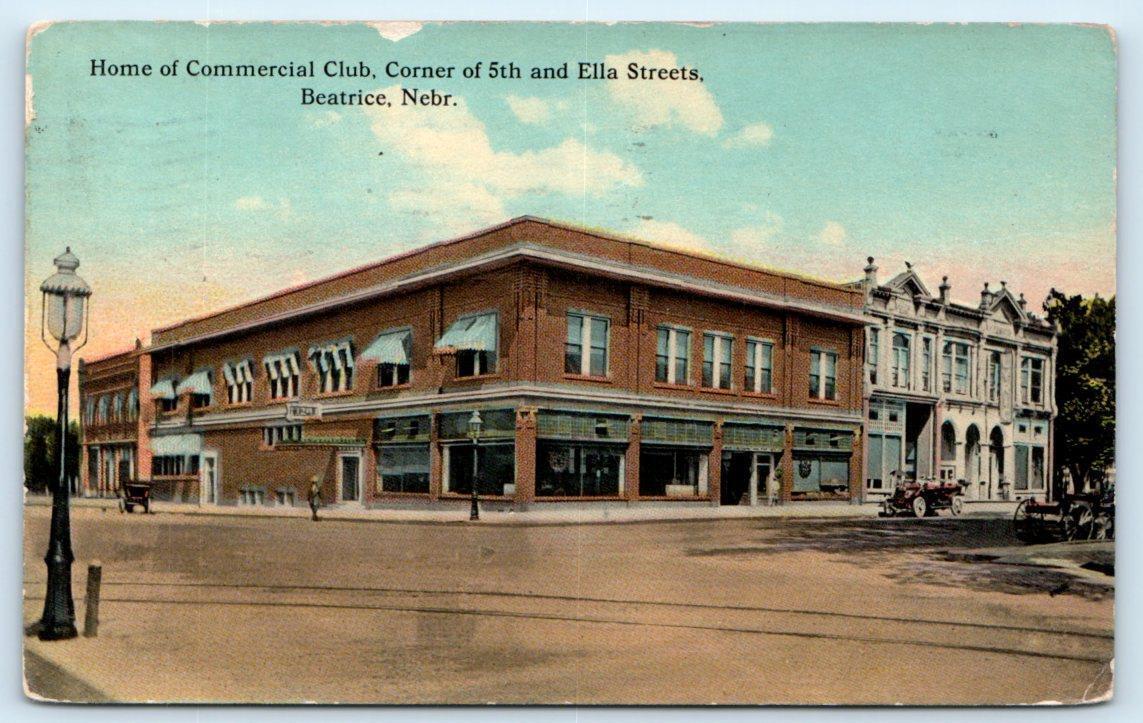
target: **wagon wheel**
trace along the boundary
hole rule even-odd
[[[912,508],[914,515],[918,518],[924,518],[929,511],[928,501],[923,496],[918,494],[912,501]]]
[[[1035,538],[1035,534],[1033,531],[1034,524],[1028,511],[1030,499],[1025,499],[1018,504],[1015,511],[1013,519],[1013,524],[1015,536],[1020,540],[1024,542],[1032,542]]]
[[[1063,527],[1064,539],[1071,541],[1090,539],[1093,533],[1094,517],[1092,509],[1086,502],[1076,502],[1071,506],[1066,514],[1062,515],[1061,523]]]
[[[952,515],[956,516],[962,514],[964,502],[962,496],[958,495],[952,498],[950,510]]]

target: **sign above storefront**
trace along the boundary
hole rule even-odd
[[[288,402],[286,409],[286,419],[290,421],[313,420],[320,420],[322,417],[322,408],[319,403],[311,402]]]

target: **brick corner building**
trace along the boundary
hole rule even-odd
[[[862,289],[756,268],[525,216],[501,225],[153,331],[150,345],[84,364],[80,371],[85,491],[111,495],[123,478],[153,479],[161,497],[204,504],[301,505],[313,476],[317,476],[327,503],[372,506],[440,504],[464,500],[476,483],[483,498],[520,508],[547,503],[656,501],[673,504],[751,504],[767,500],[859,500],[862,491],[863,391],[866,293]],[[465,423],[476,409],[485,423],[475,460]]]

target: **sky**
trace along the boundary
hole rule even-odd
[[[26,166],[26,403],[30,412],[49,413],[56,405],[51,355],[40,342],[40,282],[53,271],[52,259],[70,245],[93,289],[88,358],[127,348],[154,328],[525,214],[590,226],[688,250],[837,281],[857,280],[871,254],[887,279],[911,261],[933,291],[947,273],[954,299],[975,303],[984,282],[1005,282],[1037,309],[1051,286],[1082,295],[1115,293],[1116,56],[1113,37],[1105,28],[1049,25],[474,24],[63,23],[39,29],[29,45]],[[185,73],[188,62],[233,63],[365,62],[376,76],[363,78],[195,78]],[[447,107],[302,106],[300,89],[384,91],[399,100],[401,88],[435,89],[456,99]],[[697,69],[702,81],[577,80],[574,69],[581,60],[623,69],[629,64]],[[114,63],[181,63],[177,77],[91,77],[92,58]],[[384,75],[389,63],[457,67],[452,79],[399,79]],[[568,62],[571,79],[530,80],[528,69]],[[487,78],[492,61],[520,66],[522,79]],[[459,69],[479,62],[484,77],[465,80]]]

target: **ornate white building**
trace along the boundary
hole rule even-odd
[[[864,498],[875,500],[892,493],[894,471],[914,479],[966,480],[969,500],[1011,500],[1051,494],[1056,332],[1052,325],[1028,310],[1023,294],[1016,298],[1003,281],[995,291],[986,283],[975,306],[952,302],[947,275],[934,297],[911,265],[881,285],[872,256],[859,283],[866,293],[865,313],[868,318],[865,375],[866,408]]]

